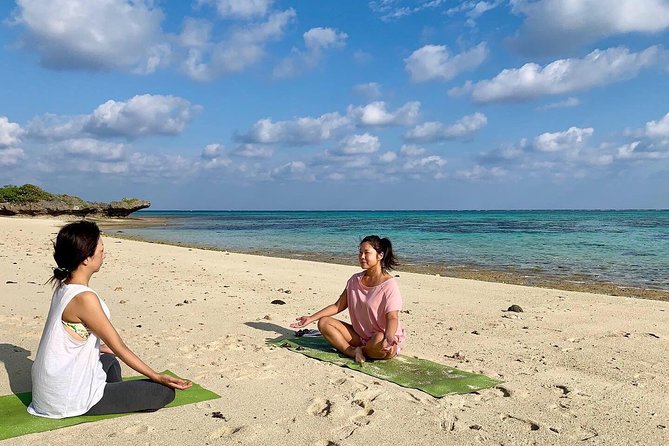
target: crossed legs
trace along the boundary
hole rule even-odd
[[[318,322],[318,327],[320,332],[329,343],[339,351],[349,357],[354,358],[356,362],[363,363],[365,358],[378,359],[389,359],[394,357],[397,353],[397,347],[393,346],[390,351],[383,350],[384,333],[378,332],[371,337],[364,346],[361,338],[354,330],[351,325],[329,316],[321,318]]]

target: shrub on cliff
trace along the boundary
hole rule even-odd
[[[51,200],[55,198],[54,194],[49,193],[34,185],[30,184],[26,184],[22,186],[7,185],[0,188],[0,202],[17,203],[27,203]]]

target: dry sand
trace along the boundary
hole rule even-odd
[[[404,352],[503,380],[504,384],[474,394],[438,398],[264,344],[266,339],[293,332],[286,327],[297,316],[313,312],[334,301],[356,267],[185,248],[105,237],[107,261],[90,283],[109,304],[114,324],[127,344],[154,369],[169,369],[220,394],[222,399],[9,439],[7,445],[193,444],[324,445],[466,445],[470,444],[537,445],[661,445],[669,443],[669,302],[664,302],[397,272],[406,310],[400,315],[409,332]],[[31,366],[50,302],[51,288],[45,283],[53,266],[51,242],[62,222],[50,219],[0,218],[0,362],[0,394],[29,390]],[[512,303],[522,306],[524,313],[505,312]],[[271,305],[273,299],[285,300],[285,305]],[[220,411],[224,419],[211,416]]]

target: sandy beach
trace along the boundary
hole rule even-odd
[[[403,352],[502,380],[503,384],[477,393],[439,398],[267,345],[264,340],[293,332],[288,326],[298,315],[309,314],[336,300],[355,267],[291,259],[236,254],[105,237],[106,263],[90,284],[110,306],[113,323],[129,347],[156,370],[169,369],[221,395],[221,399],[150,413],[145,413],[6,440],[6,445],[64,444],[91,445],[177,444],[332,445],[434,444],[475,445],[657,445],[669,443],[669,302],[485,282],[396,271],[404,301],[403,321],[409,336]],[[0,395],[30,390],[30,372],[53,290],[46,282],[53,266],[51,242],[62,222],[55,219],[0,218],[0,361]],[[505,311],[512,303],[523,307],[522,314]],[[285,305],[270,304],[274,299],[285,300]],[[126,367],[123,374],[136,374]]]

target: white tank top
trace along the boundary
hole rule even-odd
[[[27,409],[30,414],[50,418],[65,418],[84,414],[102,398],[106,382],[106,376],[99,359],[100,339],[93,333],[85,340],[74,339],[66,330],[61,321],[63,312],[69,302],[80,293],[90,291],[97,295],[93,290],[83,285],[71,284],[63,284],[54,291],[49,312],[32,369],[32,402]],[[98,295],[103,310],[109,319],[109,309]]]

